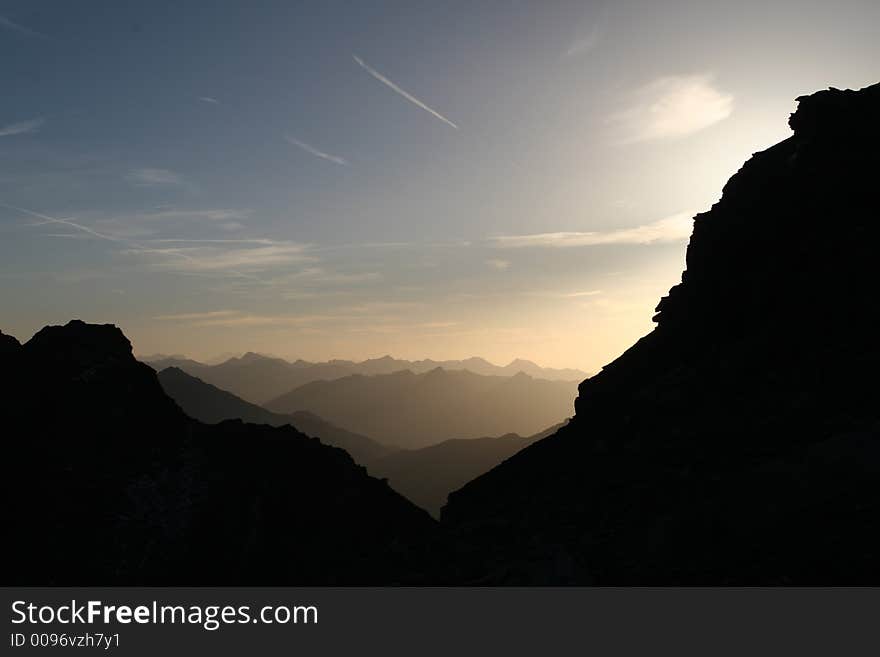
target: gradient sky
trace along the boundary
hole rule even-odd
[[[198,358],[249,350],[310,359],[375,357],[456,358],[479,355],[501,363],[521,356],[545,365],[596,370],[648,331],[655,302],[680,277],[692,213],[708,209],[745,158],[789,135],[786,120],[796,96],[830,86],[858,88],[880,80],[880,3],[787,1],[447,2],[339,2],[0,1],[0,328],[24,340],[43,325],[78,318],[121,325],[140,353],[184,353]]]

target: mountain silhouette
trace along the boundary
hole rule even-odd
[[[572,402],[576,394],[576,384],[570,382],[539,380],[522,373],[512,377],[482,376],[465,370],[451,371],[436,368],[421,375],[407,370],[375,376],[354,375],[331,381],[316,381],[297,388],[266,404],[266,409],[283,414],[308,410],[336,425],[372,436],[380,436],[383,442],[406,448],[418,448],[446,440],[450,437],[471,438],[512,433],[528,436],[566,419],[571,414]]]
[[[225,420],[236,419],[255,424],[266,424],[277,427],[290,425],[308,436],[318,438],[326,444],[346,450],[358,464],[367,465],[395,449],[385,446],[366,436],[351,432],[336,426],[307,411],[301,411],[287,415],[277,414],[243,400],[232,394],[200,380],[175,367],[171,367],[158,372],[158,379],[165,393],[175,401],[188,416],[207,424],[215,424]]]
[[[20,344],[15,337],[5,334],[0,330],[0,358],[6,358],[16,353],[20,347]]]
[[[45,327],[23,345],[0,339],[4,379],[4,481],[9,501],[5,514],[7,584],[366,584],[413,583],[426,580],[426,555],[437,535],[436,522],[381,481],[370,477],[345,451],[322,444],[288,426],[277,428],[231,421],[209,426],[191,419],[163,392],[154,370],[134,359],[129,342],[117,327],[72,321],[66,325]]]
[[[158,372],[158,379],[164,390],[191,417],[209,424],[231,419],[275,426],[291,425],[309,436],[319,438],[323,442],[346,450],[357,463],[366,466],[370,475],[387,479],[391,487],[422,508],[437,516],[450,493],[531,443],[555,432],[559,424],[527,438],[512,433],[504,436],[469,439],[451,439],[420,449],[406,450],[383,445],[365,436],[341,429],[306,411],[299,411],[289,415],[276,414],[189,375],[177,368],[172,367]]]
[[[489,470],[525,447],[555,432],[561,425],[556,425],[535,435],[524,437],[514,434],[501,436],[466,439],[451,439],[419,449],[402,449],[391,452],[377,459],[368,466],[369,472],[378,477],[387,478],[390,486],[435,516],[439,515],[449,493],[459,488],[469,481]]]
[[[880,84],[857,91],[828,90],[802,97],[789,122],[794,135],[754,156],[725,185],[722,197],[708,212],[696,215],[683,278],[658,304],[655,329],[579,388],[575,418],[555,435],[533,444],[450,496],[442,521],[475,558],[459,565],[461,580],[485,583],[704,584],[875,584],[880,582],[880,426],[877,245],[880,234],[877,189],[880,136]]]
[[[333,360],[315,364],[302,360],[292,362],[251,352],[239,357],[235,357],[215,365],[209,365],[181,357],[154,358],[146,362],[158,371],[171,367],[176,367],[202,380],[256,404],[264,404],[298,387],[316,381],[328,381],[358,374],[367,376],[389,374],[406,370],[419,374],[438,368],[449,370],[465,370],[485,376],[513,376],[521,372],[540,379],[574,382],[582,380],[587,374],[579,370],[543,368],[527,360],[516,360],[504,367],[496,366],[481,358],[446,361],[423,360],[413,361],[396,359],[389,356],[357,362],[345,360]]]

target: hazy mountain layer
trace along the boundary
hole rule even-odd
[[[453,439],[416,450],[396,450],[367,466],[373,476],[387,478],[392,487],[419,506],[437,517],[446,501],[448,494],[489,470],[525,447],[555,432],[560,426],[556,426],[529,437],[510,434],[504,436],[467,439]]]
[[[442,519],[477,558],[458,574],[466,581],[521,583],[673,584],[880,584],[880,354],[876,252],[880,229],[877,189],[880,136],[880,84],[857,92],[830,90],[803,97],[789,122],[795,135],[752,157],[726,185],[720,202],[696,218],[682,281],[659,303],[656,329],[579,388],[576,417],[557,434],[532,445],[451,496]]]
[[[481,376],[468,371],[448,371],[438,368],[421,375],[406,371],[374,376],[355,375],[331,381],[319,381],[304,385],[266,404],[267,408],[277,413],[290,413],[300,410],[308,410],[337,425],[372,436],[381,436],[382,441],[407,448],[417,448],[447,440],[451,436],[471,438],[512,433],[531,435],[570,417],[577,387],[575,383],[534,379],[522,373],[512,377]]]
[[[233,358],[216,365],[208,365],[179,357],[162,358],[146,361],[158,371],[170,367],[177,367],[190,374],[253,403],[263,404],[297,387],[316,381],[328,381],[352,375],[382,375],[407,370],[417,373],[424,373],[440,367],[447,370],[464,370],[487,376],[513,376],[520,372],[541,379],[576,382],[586,377],[581,370],[542,368],[529,361],[518,359],[503,367],[494,365],[480,358],[472,358],[460,361],[435,361],[431,360],[409,361],[386,357],[358,362],[343,360],[315,363],[299,360],[292,362],[249,352],[240,358]]]
[[[195,419],[208,424],[214,424],[231,419],[239,419],[245,422],[275,426],[291,425],[304,434],[321,439],[326,444],[345,449],[360,465],[366,465],[394,450],[366,436],[342,429],[307,411],[300,411],[285,415],[273,413],[262,407],[245,401],[230,393],[190,375],[178,368],[171,367],[158,372],[158,379],[165,393],[181,406],[185,413]]]
[[[324,445],[290,427],[276,428],[230,421],[209,427],[191,419],[163,392],[153,370],[133,359],[129,342],[116,327],[73,323],[45,328],[21,347],[13,340],[0,340],[0,358],[3,366],[4,480],[9,501],[4,518],[7,546],[6,584],[332,584],[419,582],[427,577],[425,558],[436,537],[436,522],[381,481],[370,477],[345,451]]]
[[[371,475],[388,479],[392,488],[437,517],[448,494],[498,464],[524,447],[554,432],[558,425],[529,437],[511,434],[500,437],[448,440],[422,449],[406,450],[382,445],[371,439],[339,428],[306,411],[285,415],[277,414],[252,404],[189,375],[177,368],[167,368],[157,374],[163,389],[191,417],[207,423],[214,423],[230,419],[276,426],[290,424],[310,436],[319,438],[327,444],[346,449],[359,464],[366,466]]]

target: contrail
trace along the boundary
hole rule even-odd
[[[136,252],[153,253],[165,256],[171,255],[179,257],[193,263],[199,263],[198,259],[179,251],[164,249],[155,249],[130,239],[117,237],[99,232],[83,225],[67,219],[53,217],[20,207],[10,205],[0,202],[0,207],[15,211],[42,220],[28,225],[35,226],[50,224],[64,225],[83,232],[97,238],[121,244]],[[230,274],[264,283],[259,277],[233,269],[228,269]]]
[[[397,93],[416,105],[450,126],[455,129],[459,129],[457,125],[447,118],[427,105],[417,98],[403,89],[367,64],[358,55],[353,55],[354,61],[376,79]]]
[[[348,165],[348,161],[342,157],[329,154],[291,136],[286,136],[285,138],[287,142],[298,147],[303,150],[315,156],[343,166]]]
[[[39,118],[10,124],[0,127],[0,137],[31,133],[37,131],[44,122],[42,118]]]
[[[30,226],[36,226],[48,224],[59,224],[68,226],[84,232],[98,238],[128,245],[133,245],[139,248],[143,248],[132,241],[104,234],[85,226],[66,219],[55,218],[23,208],[0,203],[1,207],[34,217],[43,220],[38,223],[31,223]]]
[[[14,22],[4,16],[0,16],[0,28],[4,28],[18,33],[27,36],[45,39],[49,37],[39,32],[37,32]]]

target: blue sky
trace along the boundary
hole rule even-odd
[[[122,325],[139,352],[182,352],[198,357],[250,349],[303,358],[394,356],[447,358],[480,355],[500,362],[523,356],[543,364],[595,370],[648,330],[655,301],[680,277],[691,215],[715,202],[725,181],[749,155],[785,137],[795,96],[829,86],[860,87],[878,81],[880,5],[875,2],[419,2],[375,3],[44,1],[0,1],[0,327],[24,340],[42,325],[77,317]]]

